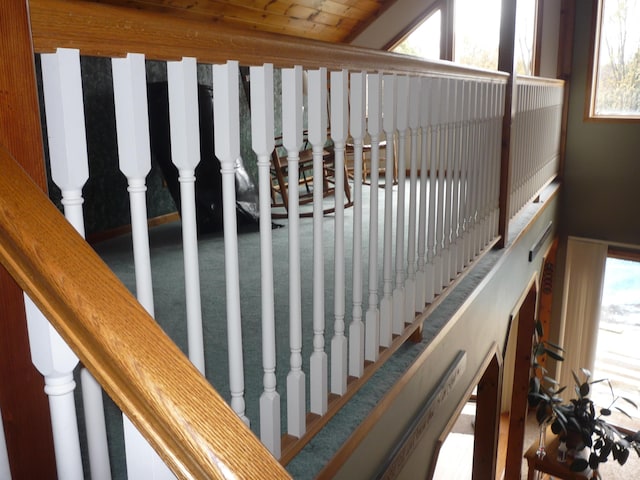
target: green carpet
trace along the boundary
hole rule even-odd
[[[421,343],[404,345],[304,449],[287,467],[295,479],[313,478],[425,347],[481,281],[502,254],[498,250],[487,254],[437,308],[425,324],[424,339]],[[228,373],[223,237],[221,233],[201,236],[199,240],[202,309],[205,344],[206,376],[224,398],[230,399]],[[259,435],[259,398],[262,391],[262,378],[259,249],[259,232],[239,233],[240,275],[246,414],[251,421],[251,428]],[[156,320],[181,349],[187,351],[181,225],[177,222],[150,229],[150,243]],[[288,301],[288,220],[277,220],[282,227],[272,229],[275,278],[277,361],[277,385],[281,396],[282,432],[286,434],[286,376],[289,370]],[[312,350],[312,219],[303,217],[300,221],[302,272],[303,366],[308,382],[309,356]],[[129,289],[135,293],[135,281],[130,234],[97,244],[95,249]],[[325,349],[328,354],[333,331],[333,216],[328,215],[324,223],[325,257],[325,310],[326,314]],[[113,459],[124,459],[121,423],[117,408],[108,400],[107,410],[109,436]],[[353,208],[345,210],[346,238],[345,268],[347,273],[345,324],[351,322],[351,231]],[[126,470],[121,461],[114,460],[112,467],[114,479],[126,478]],[[368,229],[364,227],[363,259],[367,259]],[[366,312],[368,282],[365,267],[364,280],[364,307]],[[379,263],[382,264],[382,225],[379,227]],[[368,187],[363,187],[364,210],[368,209]],[[384,196],[381,188],[379,194],[381,219]],[[378,277],[382,285],[381,266]],[[519,228],[510,229],[515,234]]]

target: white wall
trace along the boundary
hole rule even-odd
[[[411,24],[418,16],[422,15],[435,0],[397,0],[385,11],[364,31],[352,42],[352,45],[377,49],[381,49],[391,41],[397,34],[405,29],[407,25]]]

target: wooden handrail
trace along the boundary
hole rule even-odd
[[[142,433],[179,478],[289,478],[288,474],[223,400],[84,240],[79,235],[4,148],[0,149],[0,261],[22,288],[33,300],[106,391]]]
[[[58,47],[77,48],[84,55],[107,57],[120,57],[130,53],[143,53],[147,58],[157,60],[178,60],[185,56],[195,57],[201,63],[220,63],[232,59],[244,65],[259,65],[269,62],[280,68],[301,65],[307,68],[370,70],[375,66],[376,71],[404,74],[428,74],[490,79],[506,82],[506,75],[500,72],[470,68],[443,61],[429,61],[409,56],[270,33],[238,29],[221,24],[174,17],[165,14],[85,1],[45,0],[29,0],[34,50],[39,53],[52,52]]]

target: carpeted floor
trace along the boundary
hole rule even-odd
[[[474,265],[469,273],[437,308],[426,323],[422,342],[405,344],[303,450],[286,467],[295,479],[312,479],[332,457],[339,447],[429,343],[500,258],[502,251],[490,251]],[[223,396],[229,400],[228,363],[226,352],[226,319],[223,234],[206,234],[199,239],[202,308],[205,343],[206,376]],[[156,320],[181,349],[187,350],[184,296],[184,280],[180,222],[150,229],[150,239]],[[259,433],[258,401],[262,390],[262,383],[259,270],[259,235],[256,231],[239,234],[241,300],[244,356],[246,413],[255,432]],[[288,324],[288,226],[286,220],[278,220],[281,227],[272,230],[275,273],[276,331],[278,356],[277,365],[277,384],[282,396],[282,433],[286,432],[286,376],[289,369]],[[311,249],[313,236],[312,219],[303,217],[300,222],[302,270],[303,332],[303,370],[308,373],[309,354],[312,350],[312,262]],[[96,250],[130,290],[136,290],[130,236],[126,235],[97,245]],[[326,314],[325,347],[327,351],[333,332],[333,217],[326,216],[324,226],[325,256],[325,310]],[[108,402],[107,410],[110,442],[114,447],[114,459],[124,459],[121,426],[117,409]],[[345,268],[347,273],[346,300],[346,324],[351,320],[351,229],[353,208],[345,211],[347,233]],[[537,211],[535,206],[520,213],[516,224],[510,226],[511,236],[515,236]],[[114,479],[127,478],[122,461],[112,465]],[[379,233],[380,259],[382,259],[382,224]],[[368,186],[363,189],[364,204],[368,205]],[[384,197],[379,189],[381,211]],[[363,236],[367,244],[368,235],[366,227]],[[365,271],[365,293],[367,288]]]

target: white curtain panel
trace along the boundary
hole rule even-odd
[[[562,316],[562,325],[560,342],[565,349],[564,362],[560,363],[559,370],[560,374],[559,379],[561,385],[568,385],[567,391],[572,392],[574,383],[572,371],[579,372],[579,368],[586,368],[592,371],[594,366],[604,274],[608,247],[606,243],[572,237],[568,238],[564,286]]]

